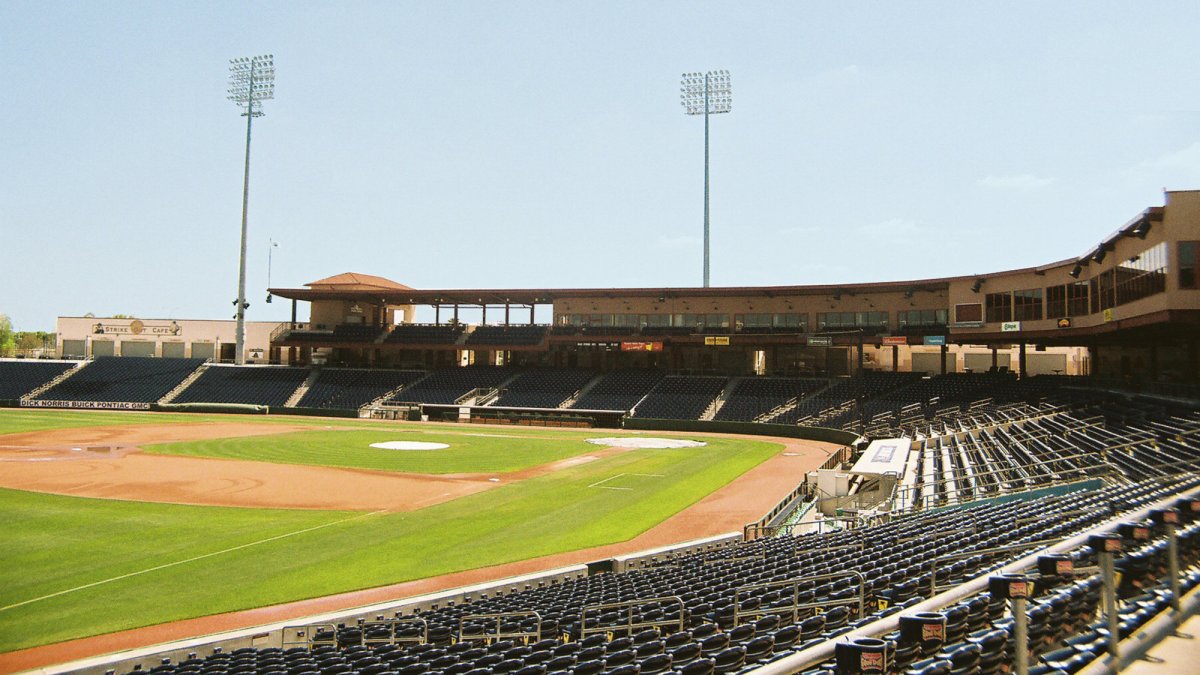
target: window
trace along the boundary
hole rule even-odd
[[[854,328],[855,324],[855,316],[853,312],[827,312],[827,313],[817,313],[818,330]]]
[[[947,322],[947,310],[943,309],[929,309],[925,310],[913,310],[903,311],[898,313],[899,328],[912,327],[944,326]]]
[[[1042,298],[1043,292],[1041,288],[1013,291],[1013,319],[1017,321],[1024,321],[1039,320],[1043,318]]]
[[[1114,270],[1116,301],[1118,305],[1142,299],[1166,291],[1167,263],[1167,247],[1165,242],[1150,248],[1120,263]]]
[[[773,324],[775,328],[792,329],[801,332],[807,332],[808,322],[808,315],[801,313],[780,313],[773,315]]]
[[[1180,241],[1178,247],[1179,288],[1184,289],[1195,289],[1200,288],[1197,277],[1198,252],[1200,252],[1200,242],[1194,241]]]
[[[985,296],[986,312],[986,322],[1003,322],[1012,321],[1012,295],[1009,291],[1002,293],[990,293]]]
[[[1046,301],[1045,308],[1046,318],[1055,318],[1079,316],[1088,314],[1088,281],[1077,281],[1072,283],[1064,285],[1049,287],[1045,289]]]

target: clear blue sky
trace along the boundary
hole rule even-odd
[[[671,2],[7,2],[0,10],[0,308],[19,330],[53,330],[55,316],[123,313],[149,318],[228,318],[236,291],[245,120],[225,97],[228,58],[273,52],[278,69],[276,96],[254,127],[250,203],[249,320],[285,319],[289,303],[264,304],[269,239],[275,239],[272,285],[293,286],[345,271],[377,274],[420,288],[495,287],[696,286],[701,282],[702,120],[685,116],[677,98],[680,73],[728,68],[734,81],[733,113],[712,118],[713,285],[841,283],[970,274],[1044,263],[1081,254],[1147,206],[1162,204],[1162,189],[1200,189],[1200,2],[675,3]]]

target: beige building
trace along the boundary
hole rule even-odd
[[[129,356],[199,358],[233,363],[236,346],[236,322],[232,320],[206,320],[81,317],[58,317],[57,322],[58,356],[67,359],[78,359],[102,356]],[[246,321],[245,326],[245,363],[265,363],[280,360],[270,356],[271,335],[287,323]]]

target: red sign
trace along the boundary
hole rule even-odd
[[[907,336],[884,336],[882,339],[882,345],[904,345],[908,344],[908,340]]]
[[[656,341],[654,342],[621,342],[621,351],[645,351],[658,352],[663,351],[663,342]]]

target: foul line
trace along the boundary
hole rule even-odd
[[[283,534],[204,554],[183,560],[172,562],[75,587],[23,601],[0,607],[0,612],[25,605],[120,580],[163,569],[270,542],[375,515],[386,512],[385,509],[372,512]]]
[[[603,485],[603,483],[625,476],[654,477],[660,478],[665,476],[660,474],[624,473],[620,473],[589,485],[588,488],[597,488],[615,490],[632,490],[635,488],[627,487],[612,487]]]

